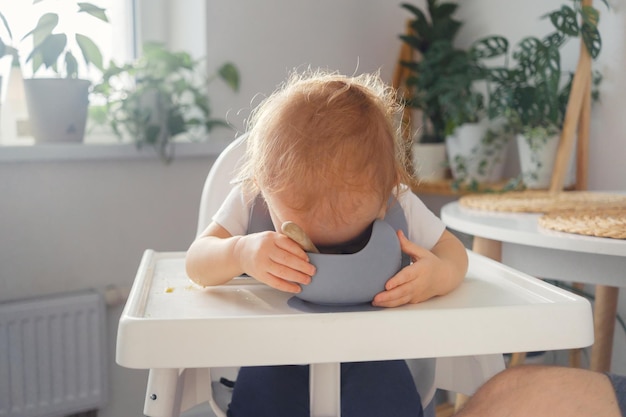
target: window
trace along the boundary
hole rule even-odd
[[[33,62],[25,62],[32,49],[32,37],[23,38],[36,26],[41,16],[48,12],[57,13],[59,23],[52,33],[64,33],[68,35],[67,46],[72,52],[78,63],[78,76],[96,82],[100,80],[101,72],[93,66],[87,68],[74,38],[75,33],[83,34],[92,39],[101,51],[105,68],[112,59],[119,64],[130,61],[135,55],[135,0],[85,0],[105,10],[109,23],[104,22],[85,13],[76,13],[79,9],[78,1],[60,0],[41,0],[37,2],[32,1],[0,0],[0,10],[5,17],[12,36],[10,38],[3,23],[0,23],[0,36],[3,41],[18,50],[21,71],[24,78],[33,77]],[[11,70],[12,59],[8,55],[0,60],[2,103],[0,110],[1,128],[0,137],[0,145],[25,145],[33,143],[32,138],[19,129],[20,121],[27,117],[22,88],[11,83],[11,75],[18,78]],[[36,73],[37,77],[56,76],[53,70],[41,67]],[[100,135],[99,142],[104,138]]]
[[[32,38],[22,39],[28,32],[36,26],[39,19],[44,13],[51,12],[58,14],[59,22],[55,32],[63,32],[68,33],[68,44],[79,62],[79,75],[86,78],[100,76],[92,70],[87,71],[84,66],[74,40],[72,34],[79,33],[89,36],[99,46],[106,64],[113,58],[116,62],[124,62],[132,58],[134,54],[134,2],[130,0],[88,0],[88,2],[105,9],[110,23],[105,23],[91,17],[84,13],[75,13],[78,9],[77,2],[65,0],[43,0],[35,3],[31,1],[0,0],[0,9],[7,20],[13,39],[9,42],[20,50],[20,59],[24,76],[28,77],[32,76],[32,65],[25,62],[29,53],[32,49]],[[0,36],[7,42],[6,31],[2,24],[0,28]],[[3,68],[11,63],[3,62]],[[45,72],[37,73],[42,76]]]
[[[23,76],[27,78],[32,76],[32,64],[25,61],[32,48],[32,39],[21,40],[35,26],[40,16],[49,11],[59,14],[59,25],[55,32],[67,31],[72,39],[73,32],[83,33],[93,39],[101,50],[105,64],[112,60],[119,64],[130,61],[141,53],[140,44],[147,40],[161,42],[171,48],[186,50],[198,59],[206,54],[206,38],[197,34],[204,33],[206,8],[205,0],[186,0],[182,2],[175,0],[0,0],[0,11],[6,17],[12,32],[12,40],[8,40],[4,25],[0,21],[0,39],[20,48],[20,59]],[[94,146],[79,147],[71,146],[13,146],[34,144],[34,140],[28,132],[28,117],[24,97],[21,102],[21,109],[11,105],[7,100],[11,69],[11,57],[0,58],[1,95],[0,116],[0,160],[25,160],[43,158],[62,159],[67,152],[79,158],[86,154],[96,157],[101,153],[114,157],[126,147]],[[90,117],[87,124],[85,144],[119,144],[120,142],[107,126],[95,124]],[[83,1],[104,8],[110,23],[106,24],[83,13],[77,13],[78,3]],[[101,75],[99,71],[92,68],[86,71],[83,63],[78,76],[97,82]],[[74,47],[73,52],[80,65],[82,58],[80,51]],[[99,104],[96,97],[90,97],[91,105]],[[38,77],[46,76],[41,68],[37,73]],[[133,147],[127,152],[137,153]]]

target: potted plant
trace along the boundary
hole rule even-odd
[[[473,43],[468,50],[457,52],[459,63],[446,81],[446,88],[440,90],[437,96],[446,117],[446,144],[449,164],[456,186],[497,182],[502,178],[509,136],[503,129],[494,127],[494,122],[488,117],[487,108],[488,95],[478,91],[480,87],[484,87],[479,91],[484,91],[489,72],[482,63],[484,59],[491,59],[505,54],[508,49],[508,40],[499,36],[489,36]]]
[[[26,56],[25,64],[32,64],[32,78],[24,79],[24,88],[31,132],[36,142],[79,142],[83,140],[86,122],[90,81],[79,78],[79,60],[83,61],[88,68],[92,66],[100,70],[102,69],[102,55],[98,47],[91,38],[83,34],[57,32],[60,14],[51,12],[43,13],[34,28],[22,37],[22,41],[30,39],[33,47]],[[97,21],[108,22],[105,10],[90,3],[77,2],[77,12],[93,18]],[[33,3],[41,3],[42,0]],[[80,57],[76,56],[80,51]]]
[[[445,176],[447,164],[445,144],[445,121],[437,100],[432,97],[422,94],[429,86],[428,78],[424,79],[419,77],[423,72],[420,66],[429,67],[429,63],[435,61],[437,54],[427,55],[434,45],[451,45],[461,25],[453,16],[458,6],[453,3],[440,3],[436,0],[427,0],[427,10],[423,11],[414,5],[405,3],[400,6],[412,13],[413,17],[409,22],[409,32],[399,37],[413,51],[411,60],[401,60],[399,64],[407,68],[410,75],[406,78],[405,87],[409,93],[405,105],[413,109],[411,118],[413,122],[411,135],[413,165],[419,178],[433,181],[442,180]]]
[[[573,78],[573,74],[562,70],[561,63],[560,49],[567,40],[580,37],[592,58],[596,59],[601,49],[601,38],[597,27],[598,11],[590,6],[583,6],[580,0],[573,0],[574,7],[566,5],[543,16],[550,19],[556,30],[541,39],[534,37],[526,37],[518,43],[512,54],[514,65],[509,67],[493,68],[490,72],[490,78],[494,87],[489,104],[490,115],[502,115],[506,118],[508,126],[516,135],[521,158],[522,180],[528,188],[546,188],[549,184],[555,155],[564,119]],[[601,78],[597,74],[593,76],[595,87],[600,82]],[[597,99],[597,89],[592,96]],[[527,154],[530,160],[523,159]]]
[[[462,23],[452,17],[458,6],[454,3],[440,3],[436,0],[428,0],[426,13],[411,4],[401,5],[416,16],[410,23],[412,32],[400,38],[413,48],[418,54],[415,60],[400,62],[413,74],[405,81],[411,93],[405,105],[418,109],[421,113],[421,121],[419,143],[413,150],[419,164],[422,158],[420,144],[436,144],[443,148],[443,159],[447,158],[454,177],[463,181],[476,178],[483,180],[479,167],[485,172],[485,166],[493,166],[493,148],[482,150],[487,144],[498,144],[493,135],[483,141],[488,128],[485,96],[475,87],[488,77],[481,60],[503,54],[508,46],[506,39],[494,36],[477,41],[467,50],[456,48],[453,43]],[[499,151],[502,160],[505,153]],[[505,148],[501,144],[497,150]]]
[[[418,54],[413,61],[404,61],[400,63],[411,71],[411,76],[406,79],[406,86],[412,93],[406,105],[420,110],[422,114],[421,134],[418,142],[427,143],[443,143],[445,139],[446,120],[435,94],[429,94],[431,87],[435,87],[440,75],[444,78],[445,74],[432,73],[432,71],[444,70],[455,56],[452,44],[462,24],[452,16],[459,5],[452,3],[440,3],[436,0],[427,0],[427,14],[414,5],[404,3],[400,6],[411,12],[414,16],[410,23],[412,33],[399,36],[407,44]]]
[[[145,145],[154,147],[163,161],[169,162],[173,157],[175,139],[183,135],[192,140],[204,139],[213,128],[228,125],[224,120],[212,117],[206,85],[218,78],[225,82],[233,91],[237,91],[239,86],[239,73],[232,63],[223,64],[215,73],[207,77],[202,65],[202,60],[195,60],[186,52],[172,52],[159,43],[150,42],[143,45],[143,55],[133,62],[119,67],[113,63],[104,71],[103,81],[94,88],[95,95],[101,97],[105,103],[101,108],[94,109],[93,114],[98,123],[108,124],[120,140],[131,138],[139,148]]]
[[[87,67],[93,66],[102,71],[103,66],[101,52],[93,40],[84,34],[76,33],[71,34],[58,32],[59,14],[47,12],[40,17],[35,27],[21,39],[32,39],[32,50],[27,54],[25,62],[32,64],[33,78],[24,79],[24,87],[32,134],[37,142],[79,142],[83,140],[86,122],[90,81],[79,78],[79,60],[83,61]],[[92,17],[97,21],[108,22],[105,10],[90,3],[77,2],[77,13]],[[80,57],[76,56],[79,51]]]

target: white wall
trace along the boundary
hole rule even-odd
[[[201,187],[212,158],[178,158],[171,166],[164,166],[155,159],[0,163],[0,301],[89,287],[102,287],[112,283],[130,285],[144,249],[185,250],[194,234]],[[390,81],[400,45],[398,37],[409,15],[397,3],[386,0],[265,0],[261,1],[217,0],[201,3],[150,0],[158,25],[163,24],[177,46],[188,41],[193,49],[192,34],[206,40],[209,68],[215,68],[227,59],[235,62],[242,73],[242,90],[237,96],[215,82],[210,89],[215,116],[226,114],[233,124],[243,131],[248,111],[260,100],[256,95],[268,95],[293,67],[321,66],[347,73],[381,70],[383,77]],[[625,34],[626,11],[622,8],[610,14],[603,12],[604,53],[599,63],[605,74],[602,103],[594,109],[591,143],[590,185],[596,189],[626,189],[625,144],[626,119],[622,115],[626,102],[623,70],[626,66]],[[506,33],[511,30],[518,37],[534,28],[537,16],[558,6],[560,1],[528,0],[513,9],[508,2],[494,0],[464,2],[460,12],[467,17],[466,38],[483,33]],[[145,385],[145,372],[126,370],[113,364],[116,323],[121,311],[118,307],[109,312],[111,404],[100,413],[102,417],[141,415]],[[199,19],[185,19],[186,14],[168,13],[173,4],[187,5],[189,13],[206,13],[206,28],[190,29]],[[614,369],[626,373],[625,339],[618,329]],[[147,27],[152,39],[168,36]],[[215,135],[229,139],[234,133],[222,130]],[[626,301],[622,298],[619,309],[626,314]],[[184,32],[176,29],[186,24]]]
[[[144,250],[148,248],[163,251],[185,250],[195,236],[200,193],[213,157],[181,157],[168,166],[153,158],[115,160],[0,163],[0,302],[5,301],[90,288],[101,290],[112,284],[127,287],[131,285]],[[121,306],[109,310],[107,317],[110,404],[99,416],[110,417],[141,415],[147,378],[147,372],[125,369],[114,364],[117,324],[121,311]]]
[[[272,92],[294,68],[322,67],[348,74],[380,70],[385,80],[390,80],[400,47],[397,36],[403,31],[404,21],[408,16],[397,4],[386,0],[344,0],[339,2],[332,0],[305,1],[301,0],[273,0],[253,1],[231,0],[215,0],[208,2],[207,28],[209,67],[215,68],[225,61],[231,60],[240,68],[242,81],[241,92],[235,98],[216,83],[212,90],[225,99],[214,101],[218,114],[231,108],[228,120],[242,130],[249,111],[264,97]]]

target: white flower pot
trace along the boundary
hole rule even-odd
[[[523,181],[527,188],[534,189],[548,189],[550,186],[557,152],[560,138],[560,134],[554,135],[547,138],[542,143],[535,146],[534,151],[524,135],[518,134],[516,138],[519,156],[520,166]],[[568,171],[565,180],[564,186],[567,187],[573,185],[575,181],[575,152],[572,152],[568,166]]]
[[[32,133],[36,142],[83,142],[87,117],[89,81],[77,79],[41,79],[37,78],[24,80],[24,89]]]
[[[475,123],[473,124],[465,124],[457,128],[454,133],[446,138],[446,143],[449,163],[453,178],[467,183],[474,180],[480,183],[493,183],[502,179],[505,164],[507,147],[505,145],[507,141],[503,140],[489,144],[483,141],[489,126],[485,123]]]
[[[440,181],[445,179],[447,165],[446,152],[446,147],[444,143],[415,143],[412,149],[414,170],[418,179],[424,181]]]
[[[32,144],[32,138],[28,115],[24,90],[24,83],[21,68],[12,66],[9,74],[2,110],[2,114],[0,118],[0,137],[2,145],[9,145]]]

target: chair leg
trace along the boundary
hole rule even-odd
[[[526,352],[517,352],[511,354],[511,358],[508,367],[512,367],[517,366],[523,364],[526,358]]]
[[[451,417],[456,413],[454,404],[449,403],[446,403],[438,405],[435,409],[435,417]]]
[[[455,401],[454,412],[457,413],[465,404],[469,399],[470,398],[468,395],[457,393],[456,396]]]
[[[580,348],[576,348],[578,349],[570,349],[569,354],[569,366],[573,368],[581,368],[582,366],[582,351],[584,351]]]
[[[595,341],[592,350],[590,369],[595,371],[606,372],[610,370],[612,353],[614,332],[619,291],[619,288],[610,286],[596,285],[596,298],[594,312],[594,323]]]

